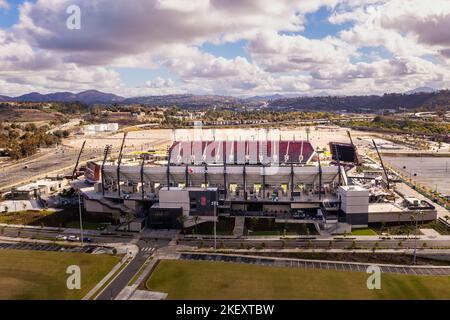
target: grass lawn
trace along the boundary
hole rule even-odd
[[[103,230],[105,227],[105,223],[87,222],[83,221],[83,229],[94,230]],[[80,224],[79,221],[71,221],[66,223],[65,222],[65,227],[68,228],[73,228],[78,229],[80,228]]]
[[[117,257],[106,255],[99,255],[75,253],[65,253],[37,251],[25,251],[5,250],[0,252],[0,300],[22,299],[47,300],[57,300],[80,299],[86,295],[119,261]],[[66,286],[67,277],[66,270],[69,265],[78,265],[81,269],[81,290],[68,290]]]
[[[50,227],[57,227],[78,228],[79,224],[79,215],[78,208],[67,208],[61,211],[34,210],[4,213],[0,214],[0,223],[9,224],[15,224]],[[97,229],[104,226],[104,223],[110,222],[109,218],[97,215],[94,215],[83,212],[83,227],[87,229]]]
[[[9,224],[18,224],[27,225],[32,223],[46,218],[56,213],[57,212],[44,210],[40,211],[36,210],[36,211],[31,210],[27,211],[24,211],[5,213],[0,214],[0,223]]]
[[[353,235],[362,236],[366,235],[368,236],[377,235],[377,233],[373,230],[369,228],[359,228],[361,229],[356,229],[352,230],[351,234]]]
[[[450,277],[444,276],[417,276],[382,274],[381,285],[381,290],[367,290],[366,282],[369,274],[354,272],[302,269],[293,268],[271,267],[220,262],[162,260],[148,281],[147,288],[151,290],[168,293],[168,299],[189,299],[200,300],[217,299],[221,300],[236,299],[450,299]]]

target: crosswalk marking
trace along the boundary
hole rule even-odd
[[[140,251],[148,253],[153,253],[155,249],[156,248],[150,247],[145,247],[140,249],[142,250]]]

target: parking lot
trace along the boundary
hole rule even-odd
[[[56,252],[58,251],[62,252],[81,253],[92,253],[96,247],[92,246],[63,246],[52,244],[43,244],[21,243],[0,243],[0,250],[22,250],[45,251],[52,251]]]
[[[192,260],[198,260],[217,261],[237,263],[256,264],[277,267],[287,267],[313,269],[321,269],[341,271],[366,272],[367,268],[374,264],[362,263],[336,262],[328,261],[320,261],[300,259],[269,258],[265,257],[259,257],[232,255],[212,254],[198,254],[182,253],[179,259]],[[413,275],[450,275],[450,267],[410,266],[385,265],[379,264],[382,273],[406,274]]]

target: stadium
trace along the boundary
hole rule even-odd
[[[211,140],[205,141],[195,140],[191,141],[174,141],[165,154],[143,153],[136,155],[121,155],[116,159],[108,159],[108,149],[102,163],[90,162],[85,173],[85,184],[81,189],[86,210],[95,213],[121,215],[123,223],[133,223],[132,230],[140,230],[145,227],[154,228],[178,228],[215,220],[220,216],[233,217],[255,217],[268,218],[291,223],[313,223],[317,230],[332,230],[329,232],[342,233],[356,227],[364,227],[371,223],[398,221],[398,211],[409,212],[424,210],[426,220],[436,220],[436,210],[427,202],[404,199],[390,190],[382,176],[368,179],[355,173],[360,161],[354,144],[329,143],[330,151],[316,149],[308,140],[249,140],[239,141]]]

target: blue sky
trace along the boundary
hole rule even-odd
[[[186,93],[252,95],[279,93],[289,95],[340,94],[365,94],[406,91],[421,86],[447,88],[449,81],[450,37],[450,6],[447,0],[437,0],[432,7],[422,0],[363,0],[359,2],[344,0],[275,1],[243,0],[235,3],[194,0],[182,5],[176,0],[79,0],[29,1],[29,10],[21,9],[27,23],[19,22],[20,0],[0,0],[0,80],[1,94],[20,94],[32,90],[46,92],[62,90],[78,91],[91,88],[109,91],[128,96],[152,94]],[[80,8],[81,30],[54,29],[65,24],[67,6],[74,4]]]

